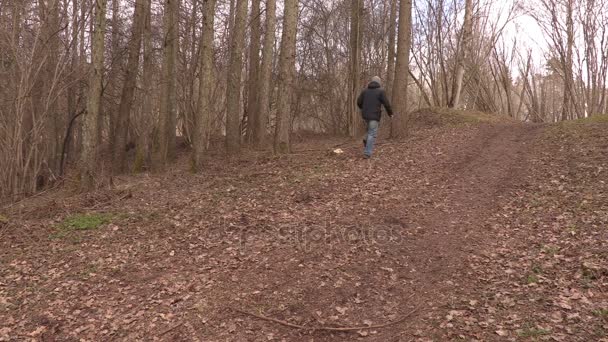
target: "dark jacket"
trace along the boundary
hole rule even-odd
[[[363,119],[367,121],[372,120],[380,121],[382,112],[381,107],[383,104],[389,116],[394,115],[389,101],[383,88],[381,88],[380,84],[376,82],[370,82],[367,88],[361,92],[357,100],[357,105],[361,110]]]

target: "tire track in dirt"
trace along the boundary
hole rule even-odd
[[[427,335],[432,329],[429,325],[429,318],[439,318],[437,310],[446,306],[454,295],[460,292],[474,290],[476,279],[470,279],[466,255],[482,248],[492,237],[487,235],[485,221],[498,207],[498,202],[521,182],[526,171],[527,162],[532,156],[528,145],[533,143],[543,128],[539,126],[518,124],[481,127],[476,136],[447,160],[444,167],[435,168],[429,176],[429,183],[435,186],[433,190],[420,189],[416,190],[421,198],[439,199],[439,201],[430,201],[433,205],[412,215],[412,221],[422,228],[424,233],[400,247],[400,252],[411,260],[418,271],[415,285],[420,291],[416,296],[416,301],[428,311],[411,323],[416,329],[425,330]]]

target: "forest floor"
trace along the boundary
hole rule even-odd
[[[266,153],[249,153],[237,158],[211,157],[205,174],[189,174],[187,157],[167,173],[123,176],[114,180],[115,188],[84,195],[57,189],[0,210],[0,340],[89,341],[129,340],[208,341],[608,341],[608,123],[595,122],[540,125],[495,122],[437,127],[419,130],[402,143],[382,140],[372,160],[362,160],[360,145],[342,144],[343,154],[328,153],[338,140],[322,139],[298,145],[294,154],[278,158]]]

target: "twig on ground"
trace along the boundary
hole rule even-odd
[[[233,310],[239,313],[257,318],[259,319],[268,321],[280,324],[289,327],[297,329],[305,330],[309,330],[310,328],[280,320],[252,313],[242,310],[235,308],[230,308]]]
[[[179,323],[175,325],[167,329],[166,329],[157,336],[160,337],[161,337],[174,330],[182,326],[183,324],[184,323]]]
[[[383,324],[375,325],[352,327],[327,327],[323,326],[313,327],[308,327],[296,324],[291,323],[281,320],[249,312],[235,308],[231,309],[235,311],[245,315],[272,322],[296,329],[302,330],[315,331],[337,331],[341,332],[356,331],[374,329],[378,329],[386,327],[400,323],[404,321],[410,317],[417,312],[419,308],[417,307],[404,316],[399,319],[395,321]]]
[[[12,202],[11,200],[5,201],[0,203],[1,207],[0,210],[6,210],[10,209],[20,203],[34,198],[40,197],[45,194],[59,187],[58,186],[57,184],[54,185],[31,196],[26,196],[16,201]],[[25,195],[25,193],[23,193],[14,195],[12,197]]]
[[[103,202],[99,202],[89,207],[84,208],[90,210],[95,209],[106,206],[112,203],[121,201],[132,197],[132,193],[131,189],[127,189],[125,194],[123,194],[118,197],[112,198],[109,200]]]

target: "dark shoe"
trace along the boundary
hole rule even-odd
[[[364,154],[363,158],[365,159],[369,159],[372,157],[370,155]]]
[[[367,140],[365,139],[363,139],[363,146],[365,149],[367,142]]]

